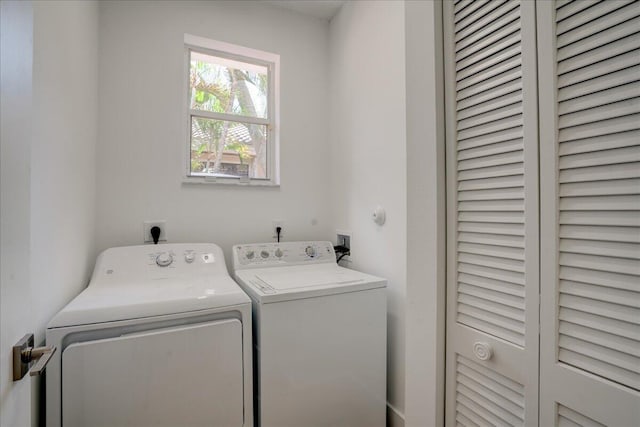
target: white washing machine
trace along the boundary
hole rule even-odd
[[[253,427],[251,340],[251,301],[228,274],[221,249],[215,244],[166,244],[157,246],[136,246],[107,249],[98,258],[89,286],[51,320],[46,333],[47,344],[57,346],[58,350],[51,359],[46,371],[46,410],[48,427],[135,426],[186,426]]]
[[[255,388],[255,413],[257,425],[264,427],[385,427],[386,412],[386,280],[337,266],[333,245],[329,242],[288,242],[278,243],[236,245],[233,249],[234,276],[253,301]]]

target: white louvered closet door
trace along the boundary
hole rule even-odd
[[[447,115],[447,223],[448,230],[446,424],[467,426],[506,425],[538,425],[538,299],[539,295],[538,164],[538,140],[535,26],[535,3],[530,1],[502,0],[444,1],[445,76]]]
[[[569,1],[537,2],[540,90],[541,216],[541,394],[541,426],[640,426],[640,1]]]

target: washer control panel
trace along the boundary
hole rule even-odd
[[[302,264],[336,262],[335,254],[332,242],[316,241],[308,242],[291,242],[269,243],[258,243],[239,245],[233,246],[233,260],[235,269],[290,265],[298,265]]]

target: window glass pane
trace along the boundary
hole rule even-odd
[[[238,61],[191,51],[190,64],[190,108],[200,110],[261,118],[267,118],[268,68],[264,66]]]
[[[191,176],[211,176],[240,178],[248,176],[254,179],[267,179],[267,126],[197,117],[192,117],[191,124],[191,147],[190,152]]]

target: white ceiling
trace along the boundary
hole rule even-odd
[[[347,0],[266,0],[265,2],[275,6],[291,10],[303,14],[322,19],[329,20],[336,14],[346,1]]]

